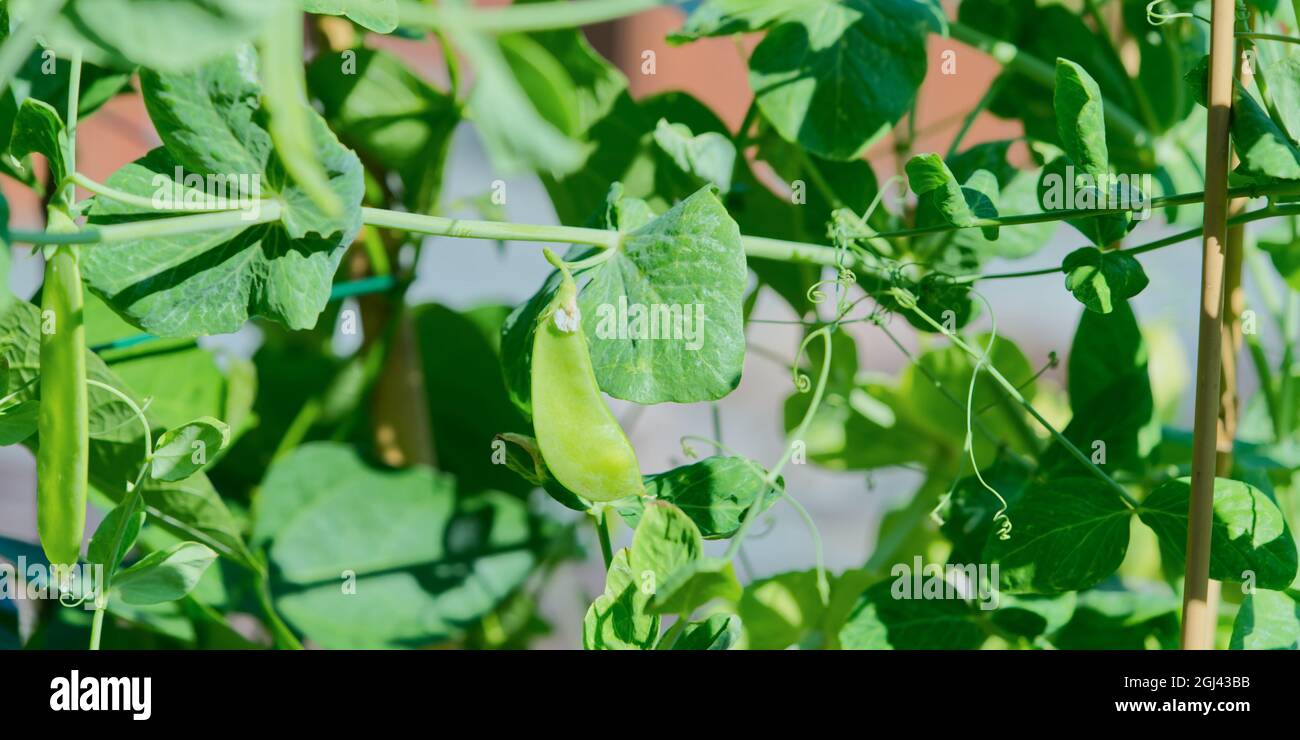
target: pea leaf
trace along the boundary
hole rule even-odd
[[[346,207],[344,216],[335,218],[315,205],[309,195],[290,182],[271,145],[269,133],[258,124],[258,87],[251,50],[246,49],[185,75],[141,74],[146,103],[166,146],[119,170],[109,179],[109,185],[146,198],[182,185],[173,179],[183,170],[187,180],[212,174],[203,189],[208,196],[224,194],[228,178],[242,175],[254,179],[284,204],[280,222],[105,245],[83,257],[83,275],[92,289],[132,324],[159,336],[192,336],[233,332],[255,313],[298,329],[312,327],[328,300],[331,282],[342,254],[360,228],[361,166],[355,155],[340,145],[319,116],[310,112],[313,145],[331,173],[331,185]],[[97,198],[91,213],[92,224],[152,219],[163,213]]]
[[[997,532],[992,532],[984,550],[985,561],[999,563],[1001,590],[1011,593],[1036,593],[1051,594],[1088,588],[1102,582],[1118,568],[1128,548],[1131,513],[1117,494],[1095,478],[1062,478],[1030,487],[1007,514],[1013,526],[1008,540],[999,539]]]
[[[1100,588],[1079,593],[1074,612],[1067,624],[1050,637],[1052,644],[1060,649],[1073,650],[1126,649],[1135,650],[1155,648],[1176,649],[1178,645],[1180,600],[1177,595],[1166,590],[1130,591],[1117,588],[1113,582]]]
[[[44,32],[46,42],[62,56],[70,56],[72,51],[80,51],[89,62],[126,69],[138,65],[157,70],[184,71],[216,57],[255,37],[262,25],[286,0],[123,0],[67,0],[61,12]],[[15,14],[26,17],[47,0],[12,0]]]
[[[977,612],[966,601],[959,599],[896,598],[892,592],[893,582],[887,581],[875,585],[862,594],[839,633],[841,648],[851,650],[899,649],[933,649],[966,650],[977,649],[988,637],[979,624]]]
[[[0,409],[0,447],[18,444],[24,441],[36,432],[39,407],[37,401],[23,401]]]
[[[381,167],[399,174],[402,187],[400,195],[407,208],[415,212],[429,212],[436,206],[441,188],[443,171],[453,132],[460,120],[460,112],[456,102],[424,81],[399,58],[381,50],[360,48],[338,53],[319,55],[307,69],[308,88],[322,103],[325,117],[341,140]]]
[[[1066,286],[1083,305],[1092,311],[1105,314],[1114,310],[1116,301],[1126,300],[1140,293],[1147,285],[1149,281],[1140,263],[1129,253],[1119,249],[1103,251],[1093,247],[1084,247],[1068,254],[1062,263],[1062,270],[1067,273]]]
[[[643,476],[648,497],[672,503],[692,519],[705,539],[721,539],[731,537],[741,526],[745,513],[764,488],[762,468],[752,461],[738,457],[712,456],[697,462],[660,473]],[[643,514],[647,499],[639,498],[619,503],[619,513],[630,525],[636,527]],[[763,508],[769,507],[780,495],[779,488],[784,484],[778,481],[778,488],[765,492]]]
[[[945,223],[960,227],[973,226],[977,219],[997,218],[998,185],[992,173],[981,169],[973,173],[965,186],[960,184],[939,155],[931,153],[913,156],[906,165],[909,186],[918,196],[918,223]],[[995,240],[998,236],[998,226],[986,226],[981,229],[986,239]]]
[[[128,604],[141,605],[156,604],[180,599],[192,590],[204,572],[217,557],[217,553],[204,545],[194,542],[183,542],[165,551],[158,551],[151,553],[116,575],[112,587],[119,592],[121,599]]]
[[[1084,310],[1071,348],[1068,367],[1069,402],[1074,414],[1063,435],[1088,455],[1104,453],[1097,464],[1104,470],[1142,471],[1147,457],[1160,441],[1160,422],[1156,415],[1147,364],[1147,347],[1128,302],[1118,302],[1109,315]],[[1041,456],[1042,467],[1058,475],[1083,473],[1081,465],[1059,444],[1054,443]]]
[[[459,490],[466,493],[490,489],[525,494],[533,487],[482,453],[492,448],[496,435],[507,432],[532,433],[527,423],[510,402],[501,374],[497,345],[501,324],[509,309],[499,306],[488,306],[461,313],[435,303],[410,307],[419,348],[437,460],[441,469],[456,476]]]
[[[649,611],[659,614],[673,614],[688,615],[717,598],[733,603],[741,597],[742,589],[735,575],[730,561],[722,558],[702,558],[687,563],[674,570],[664,582],[660,583],[649,606]]]
[[[704,182],[711,183],[723,192],[729,191],[736,155],[735,146],[727,136],[714,132],[704,132],[694,136],[689,126],[669,122],[661,118],[656,125],[654,139],[659,148],[669,155],[680,171],[694,175]]]
[[[644,404],[666,402],[689,403],[722,398],[739,384],[745,348],[740,308],[748,277],[738,228],[714,193],[704,188],[652,221],[627,233],[615,256],[601,265],[581,293],[579,303],[599,386],[611,396]]]
[[[68,174],[65,159],[67,148],[67,136],[63,122],[56,110],[49,104],[33,98],[29,98],[23,101],[14,120],[10,150],[13,156],[21,159],[34,152],[45,157],[51,169],[50,182],[56,184],[62,182]]]
[[[1109,173],[1109,158],[1105,134],[1105,123],[1101,91],[1095,80],[1080,64],[1059,57],[1056,61],[1053,105],[1056,112],[1057,127],[1064,151],[1073,163],[1087,173],[1095,177]]]
[[[582,274],[592,276],[578,297],[584,330],[587,334],[594,370],[601,389],[613,397],[645,404],[667,402],[687,403],[721,398],[738,385],[744,357],[741,308],[747,275],[738,229],[714,193],[704,188],[652,221],[632,225],[614,256]],[[529,392],[532,335],[538,314],[547,304],[559,281],[555,272],[535,295],[509,315],[503,327],[502,360],[511,397],[520,409],[531,414]],[[642,203],[638,213],[648,214]]]
[[[1051,595],[1026,594],[1022,595],[1000,594],[998,598],[998,608],[990,614],[991,621],[1001,629],[1012,634],[1033,638],[1054,633],[1068,623],[1074,613],[1077,597],[1075,592],[1066,592],[1061,594]]]
[[[222,421],[209,417],[204,417],[167,431],[158,439],[151,463],[150,475],[155,479],[169,481],[182,480],[203,469],[216,454],[229,445],[231,428]]]
[[[614,554],[607,574],[604,594],[597,597],[584,616],[583,627],[583,647],[588,650],[628,649],[647,650],[654,647],[659,638],[660,616],[646,611],[649,596],[643,591],[641,583],[628,565],[628,550],[622,549]]]
[[[630,549],[617,552],[607,574],[605,592],[591,605],[584,619],[584,648],[589,649],[652,649],[659,638],[659,617],[648,608],[659,589],[673,573],[697,560],[701,551],[701,537],[693,522],[674,506],[666,502],[652,501],[647,505],[645,515],[637,526]]]
[[[472,118],[496,169],[505,173],[533,170],[541,170],[559,175],[573,172],[583,165],[586,155],[583,146],[568,137],[542,116],[523,88],[495,41],[471,32],[463,32],[456,35],[458,46],[474,64],[477,78],[468,103]]]
[[[1230,582],[1249,581],[1261,589],[1283,590],[1290,586],[1297,574],[1297,554],[1296,545],[1282,513],[1264,493],[1249,484],[1224,478],[1215,478],[1209,576],[1213,579]],[[1174,572],[1182,572],[1185,561],[1190,491],[1190,478],[1180,478],[1161,485],[1142,502],[1139,516],[1158,536],[1164,568]]]
[[[397,0],[302,0],[302,6],[305,11],[312,13],[343,16],[372,31],[385,34],[394,30],[398,23]]]
[[[1300,593],[1293,590],[1282,591],[1256,590],[1246,595],[1235,619],[1229,645],[1230,649],[1242,649],[1295,650],[1300,649]]]
[[[115,571],[135,544],[147,517],[140,496],[129,496],[120,504],[111,510],[96,529],[87,548],[87,561],[104,567],[105,582],[112,585]]]
[[[537,562],[535,542],[543,537],[521,500],[494,491],[462,498],[450,477],[419,466],[395,473],[367,467],[346,445],[325,442],[305,444],[273,466],[262,485],[253,533],[254,542],[267,546],[275,572],[272,588],[277,605],[288,621],[316,643],[328,648],[388,648],[421,646],[455,637],[519,586]]]
[[[925,39],[927,32],[944,32],[945,22],[935,6],[916,0],[816,0],[795,7],[765,35],[750,57],[750,83],[760,110],[784,138],[828,159],[851,160],[884,134],[908,110],[926,70]]]
[[[674,650],[728,650],[740,639],[741,627],[739,616],[728,614],[715,614],[700,622],[693,622],[686,626],[670,648]]]
[[[685,43],[706,37],[723,36],[761,30],[797,11],[803,0],[705,0],[692,9],[682,28],[668,35],[669,43],[678,44]]]

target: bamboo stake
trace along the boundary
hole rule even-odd
[[[1235,7],[1233,0],[1213,0],[1212,11],[1206,150],[1206,173],[1201,301],[1198,340],[1192,474],[1183,606],[1182,641],[1183,649],[1211,649],[1214,617],[1209,606],[1208,570],[1216,459],[1220,375],[1222,363],[1222,320],[1227,208],[1227,175],[1229,163],[1229,127],[1236,58],[1234,33]]]
[[[1234,445],[1240,414],[1240,399],[1237,385],[1239,357],[1243,342],[1241,317],[1245,304],[1242,276],[1245,241],[1245,224],[1236,224],[1228,227],[1226,243],[1223,310],[1219,413],[1218,417],[1216,475],[1220,477],[1231,477],[1234,461]],[[1210,630],[1209,638],[1213,644],[1222,585],[1220,581],[1210,580],[1207,596]],[[1249,86],[1253,73],[1244,47],[1238,53],[1237,76],[1243,86]],[[1239,197],[1231,200],[1228,205],[1229,218],[1245,211],[1249,198]],[[1238,160],[1234,152],[1230,158],[1231,167],[1236,167]]]

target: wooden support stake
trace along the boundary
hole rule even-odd
[[[1208,105],[1202,279],[1197,361],[1191,490],[1183,607],[1182,640],[1183,649],[1213,649],[1214,614],[1210,606],[1208,577],[1216,459],[1220,377],[1222,362],[1222,322],[1227,206],[1227,177],[1230,161],[1229,132],[1235,68],[1237,60],[1234,35],[1235,7],[1233,0],[1212,0],[1210,69],[1207,96]]]

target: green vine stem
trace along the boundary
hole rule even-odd
[[[504,33],[553,30],[581,26],[613,20],[638,13],[665,4],[663,0],[575,0],[571,2],[548,2],[532,4],[516,4],[491,8],[467,8],[444,5],[434,6],[403,0],[399,7],[400,21],[402,25],[430,28],[465,30],[492,33]]]
[[[1078,461],[1096,477],[1118,494],[1130,509],[1137,511],[1141,506],[1125,488],[1095,464],[1069,440],[1039,413],[1016,388],[993,364],[986,364],[985,369],[1009,397],[1019,405],[1028,413],[1059,443]],[[894,288],[895,296],[905,307],[909,309],[938,332],[946,336],[960,349],[977,362],[982,355],[957,335],[925,313],[906,293]]]

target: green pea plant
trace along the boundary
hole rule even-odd
[[[1300,509],[1300,42],[1292,3],[1181,0],[960,0],[706,0],[682,3],[671,46],[732,37],[747,66],[752,102],[737,128],[685,91],[633,97],[627,76],[591,47],[582,28],[666,5],[658,0],[542,0],[481,7],[459,0],[0,0],[0,176],[42,204],[45,228],[18,228],[0,197],[0,275],[7,275],[12,244],[43,256],[44,283],[32,299],[0,294],[0,445],[26,445],[36,456],[36,544],[0,536],[6,589],[44,587],[55,596],[24,607],[0,598],[0,645],[16,648],[527,647],[552,629],[537,606],[558,568],[600,548],[606,577],[580,624],[585,649],[1300,647],[1295,528]],[[457,310],[407,297],[428,236],[543,245],[552,272],[524,304]],[[820,536],[786,476],[804,464],[862,476],[904,468],[916,488],[882,518],[867,562],[839,573],[825,568]],[[1130,302],[1149,285],[1142,256],[1200,240],[1206,252],[1193,430],[1175,424],[1185,385],[1169,330],[1140,322]],[[992,281],[1058,281],[1083,307],[1069,348],[1032,358],[997,326],[998,308],[978,288]],[[785,443],[776,460],[758,460],[721,440],[722,400],[738,388],[747,356],[791,371],[781,395]],[[455,202],[442,194],[453,133],[465,123],[478,137],[495,173],[540,179],[561,225],[510,222],[501,180]],[[79,167],[79,125],[120,95],[142,102],[161,144],[99,182]],[[713,434],[679,436],[687,465],[646,472],[605,395],[632,405],[700,404],[713,415]],[[939,75],[959,75],[980,56],[1000,69],[941,152],[916,152],[918,90]],[[756,523],[787,505],[810,527],[816,568],[756,576],[746,565]],[[893,378],[859,367],[859,332],[879,333],[907,362]],[[765,324],[793,326],[801,337],[788,357],[747,345],[747,330]],[[396,54],[397,43],[430,45],[445,61],[445,84],[432,82]],[[1030,260],[1059,232],[1080,246],[1011,273],[988,270],[994,260]],[[1005,140],[966,142],[979,116],[1004,118],[1024,134]],[[897,171],[880,181],[870,161],[893,154]],[[220,337],[231,333],[255,343],[251,358]],[[1064,363],[1064,389],[1049,378]]]

